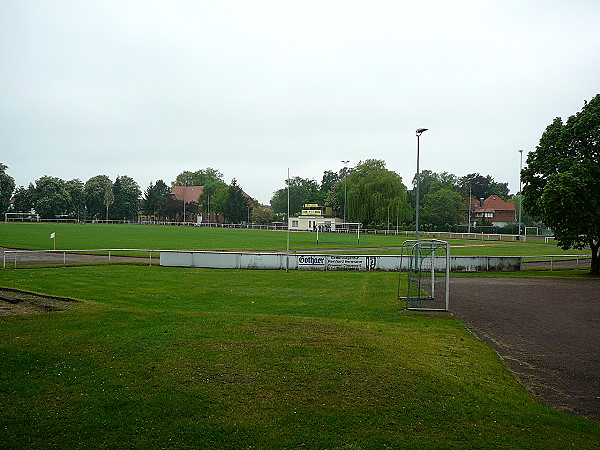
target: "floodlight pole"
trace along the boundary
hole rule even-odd
[[[342,160],[341,162],[343,163],[345,168],[344,173],[344,215],[343,220],[344,218],[344,223],[346,223],[346,218],[347,198],[347,183],[346,179],[347,177],[347,165],[349,162],[349,160]]]
[[[472,186],[469,186],[469,198],[468,203],[469,201],[468,208],[468,233],[470,236],[471,230],[471,220],[472,200]],[[470,237],[471,236],[467,237],[470,238]]]
[[[290,171],[288,167],[287,178],[287,223],[288,221],[287,228],[287,237],[286,260],[286,274],[289,270],[289,259],[290,237],[290,179],[289,181],[290,175]]]
[[[184,174],[184,179],[183,206],[183,221],[184,225],[186,221],[186,201],[187,181],[187,176],[188,175]]]
[[[519,199],[520,197],[519,206],[519,214],[518,233],[519,241],[521,238],[522,216],[522,202],[523,198],[522,193],[522,181],[521,176],[523,157],[523,150],[521,149],[522,150],[518,150],[520,154],[520,162],[519,183]]]
[[[422,133],[428,130],[424,128],[420,128],[416,130],[417,142],[417,150],[416,173],[416,195],[415,218],[415,240],[418,241],[419,239],[419,201],[420,173],[419,165],[420,147],[420,137]]]

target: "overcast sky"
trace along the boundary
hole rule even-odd
[[[9,166],[8,173],[24,186],[44,175],[84,181],[97,174],[132,176],[144,191],[152,180],[173,181],[179,172],[211,167],[223,172],[226,183],[236,178],[244,191],[266,204],[276,189],[283,188],[287,174],[320,181],[324,170],[338,171],[348,159],[350,167],[365,159],[382,159],[410,185],[416,169],[416,128],[429,128],[421,137],[420,168],[462,176],[476,171],[508,184],[512,192],[518,190],[519,150],[533,151],[546,127],[557,116],[565,118],[579,111],[600,89],[600,4],[597,0],[441,1],[218,1],[0,0],[0,162]]]

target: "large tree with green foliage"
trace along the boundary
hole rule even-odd
[[[343,214],[345,198],[344,191],[346,191],[346,201],[347,205],[346,218],[347,222],[360,222],[365,227],[381,226],[387,223],[388,217],[395,218],[400,222],[404,222],[408,220],[411,214],[407,201],[407,190],[399,174],[385,168],[385,162],[381,160],[370,159],[360,163],[343,179],[339,181],[331,191],[329,201],[339,215]]]
[[[200,169],[194,172],[186,171],[180,173],[172,184],[174,186],[202,186],[211,181],[220,181],[225,184],[222,173],[215,169],[209,167],[205,169]]]
[[[10,200],[12,195],[15,188],[15,179],[6,173],[7,166],[1,163],[0,164],[0,212],[5,212],[8,208],[10,204]]]
[[[15,212],[29,212],[35,208],[35,187],[33,183],[30,183],[28,187],[20,186],[15,190],[14,199],[14,208]]]
[[[428,195],[442,189],[458,191],[460,190],[459,180],[456,175],[446,172],[438,173],[425,169],[420,172],[419,177],[419,201],[420,205],[424,205],[425,199]],[[416,188],[417,176],[413,177],[413,189],[409,196],[411,203],[415,204]]]
[[[249,215],[249,209],[250,205],[240,186],[238,185],[236,180],[233,178],[231,185],[228,187],[226,199],[222,209],[222,213],[226,222],[231,223],[240,223],[247,219]]]
[[[141,191],[137,182],[132,178],[128,176],[118,176],[113,184],[114,202],[111,215],[114,219],[121,220],[130,220],[137,219],[140,203]]]
[[[455,190],[447,188],[442,188],[429,193],[425,198],[421,212],[422,224],[430,224],[438,228],[450,227],[458,225],[464,221],[464,214],[462,209],[464,204],[464,199],[462,195]]]
[[[304,205],[310,203],[322,205],[325,201],[326,195],[321,189],[319,185],[315,180],[298,177],[292,177],[289,182],[290,214],[296,214],[300,213]],[[278,213],[287,213],[288,192],[288,188],[286,187],[275,191],[270,203],[274,211]],[[286,179],[286,186],[288,182]]]
[[[85,214],[84,191],[84,185],[82,181],[78,179],[74,179],[66,182],[66,188],[69,192],[71,201],[69,207],[69,213],[72,217],[77,219],[79,221]]]
[[[565,249],[590,247],[592,255],[591,272],[600,275],[600,263],[598,257],[598,251],[600,244],[600,93],[591,100],[585,104],[581,111],[571,116],[564,123],[561,118],[557,118],[546,128],[535,151],[528,155],[526,168],[522,170],[523,190],[523,206],[532,215],[539,218],[553,230],[559,246]]]
[[[105,175],[97,175],[87,180],[84,186],[84,201],[87,212],[87,216],[91,218],[100,219],[106,216],[107,207],[106,205],[107,195],[109,198],[112,194],[112,188],[113,184],[109,177]],[[110,194],[106,193],[110,190]]]
[[[491,175],[483,176],[478,173],[472,173],[462,177],[458,182],[467,196],[469,193],[469,189],[471,189],[471,195],[478,199],[483,198],[485,199],[491,195],[496,195],[506,200],[508,198],[509,192],[508,183],[496,182]]]
[[[161,178],[155,183],[151,183],[144,193],[141,205],[142,211],[146,214],[157,214],[160,210],[166,206],[171,196],[171,190]]]
[[[72,201],[70,192],[65,181],[56,177],[44,176],[35,181],[35,211],[43,218],[55,218],[59,216],[69,214],[71,210]]]

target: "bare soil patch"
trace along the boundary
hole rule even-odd
[[[31,314],[47,312],[61,311],[74,308],[79,301],[67,298],[42,295],[14,289],[0,288],[0,316],[27,314]]]
[[[450,310],[464,321],[474,334],[493,347],[522,384],[539,399],[560,410],[600,421],[600,280],[562,279],[531,279],[464,277],[451,277],[451,292]]]

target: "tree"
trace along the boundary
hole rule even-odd
[[[464,203],[462,195],[457,191],[446,188],[442,188],[428,194],[425,198],[422,210],[422,215],[423,223],[429,223],[436,227],[440,227],[448,225],[452,226],[460,224],[464,220],[464,215],[462,210]]]
[[[459,179],[453,174],[446,172],[438,173],[428,170],[422,170],[419,175],[419,201],[420,205],[424,205],[425,198],[428,194],[433,193],[442,188],[458,191],[460,189],[459,184]],[[417,175],[413,179],[413,189],[410,196],[411,203],[415,203]]]
[[[6,173],[7,166],[1,163],[0,164],[0,212],[4,212],[8,210],[13,192],[15,188],[15,179]]]
[[[251,219],[253,223],[264,224],[270,224],[273,220],[274,214],[272,208],[264,206],[258,205],[252,209]]]
[[[146,214],[157,214],[161,209],[165,207],[170,198],[170,189],[162,179],[158,179],[155,184],[151,182],[144,194],[141,206],[142,211]]]
[[[35,207],[35,186],[31,182],[27,189],[22,186],[18,187],[15,191],[14,198],[14,208],[16,212],[31,212]]]
[[[226,183],[221,180],[216,179],[212,180],[207,180],[204,184],[202,193],[199,198],[198,201],[201,206],[203,211],[206,211],[208,217],[209,216],[212,208],[213,212],[218,211],[211,204],[213,203],[215,194],[220,190],[225,189],[228,187]]]
[[[68,214],[72,203],[71,195],[65,181],[56,177],[44,176],[35,181],[35,193],[34,202],[36,212],[43,218],[55,218],[59,216]]]
[[[119,220],[129,220],[136,219],[139,212],[139,208],[141,192],[139,186],[132,177],[125,176],[118,176],[113,186],[114,198],[114,204],[112,212],[112,217]]]
[[[407,190],[398,174],[386,169],[384,161],[371,159],[360,163],[349,173],[347,177],[336,184],[329,197],[329,202],[339,214],[344,208],[344,191],[346,187],[347,203],[346,220],[350,222],[360,222],[365,227],[381,225],[387,223],[389,211],[390,217],[395,217],[401,222],[405,222],[410,215],[410,209],[407,202]]]
[[[220,181],[224,184],[226,184],[223,179],[223,174],[215,169],[208,167],[208,168],[199,170],[195,172],[185,171],[178,175],[172,185],[175,186],[202,186],[211,181]]]
[[[66,188],[69,192],[71,201],[69,207],[69,214],[75,218],[76,217],[78,222],[81,218],[81,213],[84,212],[85,207],[84,200],[84,185],[82,181],[78,179],[74,179],[66,182]]]
[[[581,111],[569,117],[565,124],[559,116],[546,128],[535,151],[528,155],[527,166],[521,173],[524,184],[523,193],[523,207],[532,215],[539,218],[553,230],[559,246],[565,249],[590,247],[592,255],[591,272],[596,275],[600,274],[600,265],[598,254],[600,243],[600,94],[584,104]]]
[[[342,174],[327,170],[323,175],[320,187],[320,190],[325,194],[329,193],[333,189],[336,184],[342,180]]]
[[[320,204],[325,203],[326,195],[315,180],[307,179],[299,177],[294,177],[289,180],[290,214],[299,214],[305,204],[310,203]],[[283,213],[287,213],[288,193],[287,187],[275,191],[270,203],[275,212]],[[286,186],[288,182],[286,179]]]
[[[228,187],[226,200],[222,212],[226,222],[233,223],[242,223],[248,216],[248,211],[249,203],[242,190],[237,184],[236,179],[233,179],[230,186]]]
[[[109,189],[112,194],[112,182],[108,176],[104,175],[97,175],[87,180],[84,186],[84,201],[87,214],[88,217],[99,219],[105,215],[107,210],[106,203],[106,193]]]
[[[473,173],[465,176],[460,179],[460,185],[467,196],[471,187],[471,195],[478,199],[483,198],[485,199],[491,195],[496,195],[506,200],[509,194],[508,183],[498,183],[489,175],[484,177],[478,173]]]

